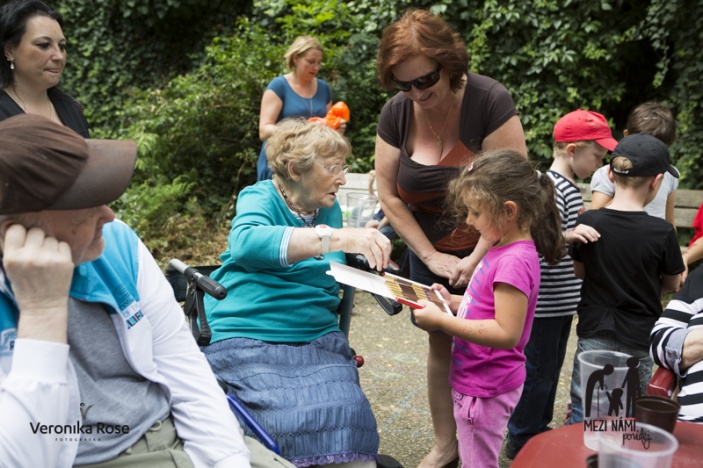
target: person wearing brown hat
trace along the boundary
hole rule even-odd
[[[662,314],[661,294],[678,288],[684,267],[675,228],[663,219],[648,215],[643,207],[655,197],[666,172],[677,178],[678,172],[670,165],[667,145],[653,136],[642,134],[632,134],[623,138],[612,152],[609,175],[616,188],[612,202],[606,207],[588,211],[579,216],[578,223],[588,224],[601,234],[599,242],[575,243],[571,251],[576,276],[583,280],[578,308],[578,342],[571,385],[572,411],[568,423],[578,423],[584,419],[578,356],[583,351],[605,349],[622,352],[639,359],[638,369],[640,389],[643,393],[651,376],[652,360],[649,354],[649,336],[656,321]],[[635,395],[639,389],[625,388],[628,394]]]
[[[128,141],[86,140],[66,127],[39,116],[23,114],[0,122],[0,347],[0,462],[3,466],[52,467],[90,466],[207,467],[250,467],[250,453],[223,394],[188,329],[170,287],[148,250],[131,229],[114,219],[114,214],[106,205],[120,196],[130,182],[137,155],[136,143]],[[280,461],[267,466],[292,466]]]

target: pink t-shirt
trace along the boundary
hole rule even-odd
[[[540,269],[538,255],[533,241],[517,241],[506,246],[493,248],[487,253],[476,269],[467,288],[457,313],[457,317],[469,320],[495,319],[494,284],[499,283],[510,284],[524,293],[528,298],[528,309],[522,336],[514,349],[497,349],[478,345],[455,337],[453,343],[450,382],[455,390],[466,395],[485,398],[493,397],[514,389],[523,384],[526,377],[524,349],[529,339],[540,285]]]

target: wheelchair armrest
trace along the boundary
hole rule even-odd
[[[677,377],[674,372],[663,367],[659,367],[650,380],[646,390],[646,393],[650,395],[659,396],[666,398],[671,398],[677,385],[678,381]]]
[[[191,267],[177,259],[172,259],[167,266],[165,272],[166,277],[173,289],[176,300],[184,303],[183,310],[188,319],[192,333],[198,345],[203,346],[209,345],[212,335],[205,312],[203,299],[205,293],[219,300],[227,296],[227,290],[219,283],[211,279],[208,275],[218,267],[216,266]]]

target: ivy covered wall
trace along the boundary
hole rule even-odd
[[[124,201],[124,215],[139,223],[162,222],[177,214],[230,217],[235,196],[243,186],[254,181],[255,158],[260,146],[257,129],[260,97],[269,80],[284,71],[282,53],[295,36],[305,33],[319,37],[326,50],[321,76],[332,85],[334,96],[350,105],[352,116],[347,133],[354,147],[353,171],[366,171],[373,166],[374,139],[378,113],[390,94],[378,87],[373,63],[382,29],[410,5],[427,8],[441,14],[465,37],[473,71],[491,76],[504,83],[512,93],[521,114],[531,157],[546,166],[551,158],[551,129],[558,117],[578,107],[596,110],[607,116],[619,137],[630,109],[647,99],[670,105],[678,119],[678,139],[670,152],[682,174],[681,187],[703,188],[700,150],[703,146],[703,88],[699,85],[703,70],[703,2],[680,0],[416,0],[298,0],[56,0],[67,21],[65,32],[71,46],[63,87],[84,103],[95,136],[130,137],[140,141],[139,174]]]

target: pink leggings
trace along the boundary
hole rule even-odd
[[[454,402],[454,416],[457,425],[459,445],[459,454],[463,468],[471,467],[490,468],[499,466],[499,455],[505,431],[510,417],[521,396],[523,385],[517,388],[492,398],[482,398],[467,396],[452,389],[452,395]]]

